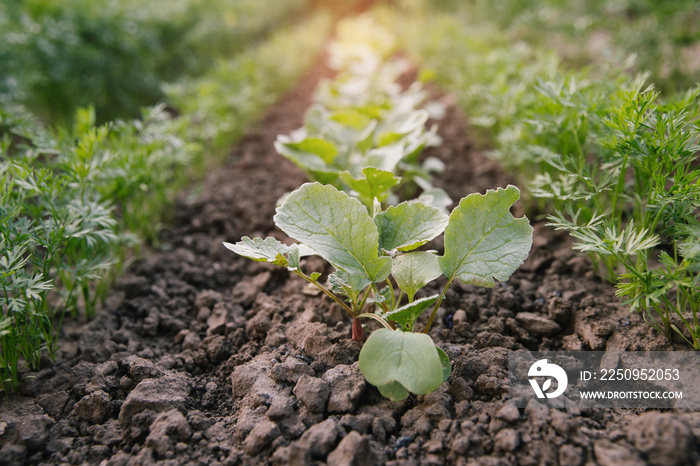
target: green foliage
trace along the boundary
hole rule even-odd
[[[549,211],[551,225],[566,230],[579,241],[574,247],[590,254],[600,271],[618,286],[618,293],[632,310],[641,311],[648,322],[670,338],[674,332],[700,350],[697,244],[698,206],[698,89],[663,98],[650,87],[643,91],[648,74],[631,77],[626,71],[650,70],[667,92],[686,82],[676,74],[680,47],[697,44],[697,2],[658,3],[651,2],[588,2],[584,6],[570,2],[449,2],[442,4],[450,13],[435,13],[427,3],[418,0],[411,15],[393,16],[384,10],[384,21],[400,34],[403,43],[429,68],[424,74],[454,90],[471,123],[482,128],[495,147],[489,154],[518,176],[519,183],[527,188],[526,208]],[[608,37],[613,60],[608,63],[594,56],[594,67],[566,71],[555,54],[538,51],[538,44],[550,49],[552,37],[585,43],[593,30]],[[624,36],[644,37],[644,54],[634,59],[619,59],[630,51]],[[659,77],[660,68],[673,69],[670,81]],[[479,21],[485,14],[499,21],[501,28],[495,28],[492,21]],[[428,38],[415,38],[414,30],[429,31]],[[558,47],[559,54],[570,60],[566,47]]]
[[[368,382],[376,386],[383,395],[394,401],[405,399],[409,392],[419,395],[430,393],[440,387],[447,379],[450,373],[448,364],[447,377],[443,372],[442,362],[436,346],[428,335],[383,328],[373,332],[361,350],[359,367]]]
[[[451,281],[458,277],[462,282],[488,287],[494,286],[493,278],[504,282],[526,258],[529,251],[533,230],[526,218],[515,219],[509,212],[510,208],[519,197],[519,190],[513,186],[509,186],[505,189],[500,188],[496,191],[489,190],[485,195],[471,194],[460,201],[459,206],[452,211],[445,232],[445,254],[437,260],[443,273]]]
[[[306,0],[289,0],[281,3],[274,0],[219,0],[204,2],[194,0],[150,1],[65,0],[60,2],[41,0],[12,1],[3,2],[0,8],[0,60],[3,64],[0,74],[0,94],[26,106],[50,124],[68,124],[77,108],[90,105],[95,107],[100,122],[121,118],[134,118],[142,105],[153,105],[164,97],[160,85],[183,75],[201,74],[214,64],[218,57],[229,57],[240,53],[306,6]]]
[[[379,321],[387,330],[372,334],[360,356],[360,366],[369,382],[378,385],[383,394],[393,399],[404,399],[409,391],[420,394],[435,390],[449,375],[449,360],[445,369],[445,359],[428,336],[411,333],[419,316],[432,305],[433,310],[423,333],[427,333],[447,290],[455,279],[483,286],[493,286],[493,279],[506,280],[527,256],[532,242],[532,230],[526,218],[514,219],[508,211],[518,197],[519,190],[512,186],[494,191],[490,190],[484,195],[474,194],[464,198],[448,218],[437,209],[415,200],[401,203],[384,211],[375,203],[372,216],[358,200],[332,186],[318,183],[306,183],[288,195],[277,209],[275,225],[300,244],[284,245],[274,238],[256,239],[244,238],[236,244],[224,243],[227,248],[242,256],[283,266],[313,284],[343,307],[353,319],[370,318]],[[328,277],[328,285],[320,284],[318,274],[308,275],[303,272],[300,257],[314,253],[328,261],[337,270]],[[421,288],[443,274],[447,276],[447,282],[441,294],[414,299]],[[413,250],[441,234],[445,230],[445,255],[437,256],[434,252]],[[390,345],[394,351],[382,350],[383,345]],[[374,313],[365,309],[372,302]],[[394,293],[394,282],[401,291]],[[408,297],[402,304],[404,291]]]
[[[700,44],[700,6],[696,0],[682,0],[662,2],[651,0],[592,0],[584,2],[573,0],[507,0],[495,2],[487,0],[457,1],[410,0],[402,3],[413,4],[411,9],[402,11],[401,20],[405,19],[408,10],[417,17],[428,17],[435,11],[468,29],[481,28],[486,24],[498,31],[500,37],[514,44],[525,42],[539,49],[555,49],[567,64],[579,67],[611,58],[616,62],[624,61],[623,57],[634,57],[633,72],[651,72],[652,80],[666,96],[696,84],[700,65],[697,55]]]
[[[390,255],[395,256],[399,251],[403,252],[410,251],[419,247],[431,240],[441,233],[447,224],[448,220],[447,216],[435,209],[427,206],[417,201],[408,201],[395,206],[388,207],[386,211],[378,213],[374,216],[374,222],[381,233],[379,244],[380,249]]]
[[[8,391],[18,387],[18,366],[21,357],[33,370],[39,367],[41,355],[45,349],[52,357],[55,353],[55,340],[58,331],[52,320],[54,308],[77,309],[79,298],[89,315],[94,310],[97,296],[92,290],[115,264],[111,250],[120,246],[122,239],[117,235],[112,206],[97,194],[94,189],[72,182],[73,173],[63,171],[54,166],[39,163],[40,158],[54,158],[57,152],[33,147],[18,148],[9,156],[10,139],[5,137],[0,156],[0,175],[2,182],[0,217],[0,307],[3,330],[1,335],[0,366],[2,389]]]
[[[432,172],[442,170],[442,163],[432,158],[421,163],[419,157],[424,148],[439,143],[435,128],[426,131],[425,125],[430,115],[426,110],[418,108],[426,98],[418,83],[403,91],[397,81],[407,68],[405,60],[388,59],[394,48],[394,37],[366,16],[340,22],[336,40],[329,45],[330,65],[339,72],[333,80],[324,80],[318,85],[314,104],[306,113],[304,126],[289,135],[280,135],[275,143],[276,150],[305,171],[310,180],[330,184],[353,194],[370,208],[375,199],[390,204],[398,202],[397,192],[401,190],[410,199],[419,187],[426,194],[422,200],[444,208],[452,202],[444,191],[432,186]]]
[[[217,113],[200,120],[200,107],[183,104],[176,118],[162,104],[143,110],[139,119],[98,124],[94,107],[77,109],[71,125],[48,130],[13,100],[0,97],[0,177],[2,184],[0,211],[0,370],[3,391],[9,392],[18,387],[18,369],[23,363],[36,370],[43,354],[54,357],[57,337],[64,313],[83,311],[91,317],[111,280],[123,265],[127,249],[138,245],[141,240],[157,241],[160,221],[171,205],[178,190],[204,167],[212,163],[210,152],[221,153],[271,101],[289,86],[311,62],[319,49],[327,32],[328,18],[318,15],[296,28],[278,32],[267,42],[239,55],[225,66],[237,69],[235,74],[216,72],[199,79],[207,86],[236,95],[238,100],[217,104]],[[219,117],[227,123],[211,129],[207,124]],[[214,98],[200,102],[207,113]],[[239,2],[238,7],[252,7],[252,2]],[[294,43],[299,45],[291,54],[290,49]],[[36,14],[46,12],[43,5]]]
[[[119,270],[125,247],[135,245],[139,238],[155,239],[158,230],[156,221],[173,196],[172,187],[184,173],[193,148],[174,135],[174,122],[160,106],[145,111],[141,120],[96,126],[94,109],[79,109],[73,129],[48,132],[18,109],[8,106],[0,110],[3,137],[0,167],[2,182],[0,221],[0,277],[3,327],[0,360],[4,392],[17,388],[18,364],[23,360],[31,369],[38,369],[43,352],[54,358],[57,338],[64,312],[75,314],[81,309],[91,318],[111,278]]]
[[[228,60],[221,60],[211,70],[199,77],[188,77],[164,86],[168,102],[180,112],[184,138],[189,141],[197,142],[216,154],[213,158],[225,157],[230,145],[242,136],[250,123],[258,118],[264,109],[274,102],[293,83],[307,70],[316,58],[330,30],[330,18],[322,14],[317,14],[291,28],[278,31],[266,41]]]
[[[618,294],[632,310],[642,312],[647,322],[670,338],[676,332],[696,349],[700,349],[700,322],[698,318],[700,291],[698,287],[697,234],[700,223],[697,212],[700,205],[700,170],[697,165],[700,148],[700,130],[696,124],[700,115],[700,88],[666,104],[657,103],[659,93],[649,90],[623,93],[617,106],[611,110],[604,121],[609,130],[608,134],[597,142],[600,146],[595,159],[582,166],[602,166],[600,173],[590,168],[578,171],[562,170],[553,176],[569,180],[565,207],[550,216],[551,225],[568,231],[579,241],[573,247],[596,255],[606,267],[611,281],[617,282]],[[562,154],[557,167],[563,168],[573,165],[570,155]],[[576,188],[593,184],[600,186],[599,192],[581,192]],[[683,324],[684,332],[672,320],[673,314]],[[539,188],[546,191],[546,185]]]
[[[371,283],[383,280],[388,276],[391,268],[391,258],[378,255],[378,242],[379,232],[364,206],[358,201],[330,186],[315,183],[304,185],[287,198],[277,210],[274,220],[276,225],[289,236],[308,246],[337,269],[344,271],[344,279],[355,289],[363,289]]]
[[[442,272],[439,266],[437,255],[427,251],[416,251],[409,253],[400,255],[393,258],[392,262],[392,275],[398,287],[407,294],[409,302],[413,302],[414,297],[418,291],[427,284],[441,276]]]

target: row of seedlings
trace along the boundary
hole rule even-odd
[[[337,37],[329,49],[329,64],[339,72],[335,79],[320,83],[314,105],[307,111],[305,126],[288,136],[279,136],[275,148],[303,169],[312,181],[285,196],[274,216],[275,225],[297,242],[289,245],[272,238],[243,238],[235,244],[224,243],[231,251],[254,260],[280,265],[314,285],[344,309],[352,320],[352,339],[364,340],[363,319],[372,319],[381,325],[365,342],[359,356],[359,367],[366,379],[391,400],[404,400],[409,393],[424,394],[434,391],[449,377],[451,368],[448,356],[427,335],[445,294],[455,280],[487,287],[494,286],[494,279],[505,281],[529,254],[533,231],[526,217],[515,219],[508,210],[519,197],[519,190],[514,186],[466,196],[448,216],[448,195],[432,186],[430,172],[442,166],[433,160],[420,161],[420,153],[425,146],[437,143],[435,128],[425,130],[428,112],[418,107],[426,97],[416,82],[403,92],[396,79],[407,69],[405,63],[391,58],[393,37],[365,16],[339,23]],[[302,257],[318,254],[336,269],[323,284],[319,273],[304,273]],[[444,275],[447,280],[440,294],[420,297],[422,287]],[[418,248],[444,233],[444,254]],[[419,315],[432,308],[427,324],[419,331],[415,328]],[[416,191],[401,189],[411,183],[416,184]]]

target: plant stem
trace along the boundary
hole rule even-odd
[[[379,290],[377,288],[376,283],[373,282],[371,286],[373,291],[374,291],[376,297],[380,296]],[[378,303],[382,308],[385,314],[386,313],[389,311],[389,310],[386,304],[387,303],[382,302],[380,303]]]
[[[380,323],[386,328],[390,330],[393,330],[390,324],[385,320],[378,316],[374,314],[368,313],[362,313],[357,316],[358,320],[360,318],[370,318],[375,320]]]
[[[352,324],[352,340],[358,342],[362,342],[364,339],[364,333],[360,319],[357,317],[353,317]]]
[[[365,305],[370,293],[370,289],[368,288],[365,293],[363,297],[360,302],[360,303],[357,307],[356,312],[359,313],[361,312]]]
[[[294,273],[298,275],[314,285],[322,291],[328,296],[336,302],[354,318],[355,314],[351,308],[341,299],[321,285],[317,281],[312,279],[301,271],[295,268]]]
[[[436,315],[439,308],[446,295],[446,293],[455,277],[451,277],[446,284],[436,303],[426,326],[422,333],[426,334],[428,333]]]

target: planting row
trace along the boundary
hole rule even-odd
[[[18,105],[0,104],[0,205],[0,312],[0,372],[3,390],[8,391],[18,385],[18,370],[24,362],[32,369],[40,368],[42,356],[52,357],[56,349],[56,339],[64,313],[83,309],[90,317],[114,274],[123,266],[127,250],[143,240],[156,240],[159,220],[183,184],[212,163],[213,156],[223,153],[228,147],[271,101],[312,64],[328,32],[330,20],[321,14],[291,29],[280,31],[269,40],[242,53],[197,79],[169,89],[171,104],[181,113],[175,118],[161,105],[142,110],[141,119],[97,124],[93,107],[77,110],[72,126],[48,130]]]
[[[647,75],[631,76],[618,66],[566,71],[555,55],[477,31],[448,15],[403,17],[392,23],[435,78],[458,96],[461,104],[475,126],[480,124],[494,149],[490,154],[520,178],[519,184],[526,187],[527,208],[532,212],[544,211],[553,227],[566,230],[577,240],[574,247],[590,254],[600,273],[617,286],[617,293],[632,310],[641,312],[648,323],[668,337],[681,339],[700,350],[700,192],[699,143],[700,89],[693,89],[665,98],[646,83]],[[429,38],[417,43],[410,30],[432,31]]]
[[[339,23],[337,39],[330,48],[330,63],[338,72],[336,79],[319,84],[315,103],[307,112],[305,126],[289,136],[279,136],[276,145],[278,152],[300,166],[312,180],[283,198],[274,218],[275,224],[297,243],[287,245],[274,238],[244,238],[236,244],[224,243],[231,251],[251,259],[284,267],[320,289],[348,313],[353,322],[352,339],[364,341],[363,318],[377,321],[384,327],[371,333],[360,352],[359,367],[366,379],[391,400],[405,399],[409,393],[424,394],[434,391],[450,376],[450,358],[427,336],[434,318],[453,280],[489,287],[508,278],[529,255],[533,230],[526,218],[515,219],[508,210],[519,197],[519,190],[513,186],[466,196],[450,214],[445,213],[452,201],[431,183],[431,167],[443,168],[434,160],[419,161],[424,146],[437,143],[434,129],[425,130],[428,112],[418,107],[426,98],[416,82],[404,92],[395,80],[406,70],[403,62],[390,59],[392,36],[365,17]],[[318,254],[336,269],[327,277],[303,272],[303,257]],[[421,288],[444,275],[446,280],[441,294],[421,296]],[[444,233],[444,254],[417,249]],[[416,332],[415,325],[421,313],[433,309],[421,333]]]

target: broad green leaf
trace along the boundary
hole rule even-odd
[[[415,323],[416,319],[438,299],[439,295],[435,295],[428,297],[419,299],[398,308],[383,315],[384,319],[403,325],[405,329],[412,331]]]
[[[396,172],[396,168],[399,164],[406,154],[406,145],[404,141],[401,141],[396,143],[377,148],[374,148],[367,151],[366,156],[363,162],[363,166],[371,166],[384,171],[391,172]]]
[[[346,171],[340,173],[341,180],[347,184],[350,188],[358,193],[361,199],[365,204],[373,202],[375,198],[382,202],[389,194],[389,190],[400,182],[401,178],[396,176],[391,172],[383,171],[373,167],[367,167],[362,170],[365,179],[353,177],[351,173]]]
[[[434,280],[440,276],[442,272],[438,264],[438,259],[435,254],[425,251],[418,251],[394,257],[392,261],[392,275],[400,289],[406,293],[411,301],[418,290],[422,288],[428,283]]]
[[[318,138],[308,138],[298,143],[298,148],[299,150],[315,154],[322,158],[327,164],[332,164],[334,159],[338,152],[337,146],[331,142]]]
[[[335,121],[345,126],[349,126],[358,130],[366,128],[372,121],[368,116],[355,109],[350,108],[333,112],[330,118]]]
[[[331,166],[337,154],[337,148],[329,142],[319,139],[310,140],[306,139],[300,142],[293,141],[287,136],[280,135],[274,144],[276,151],[281,155],[285,157],[307,173],[310,178],[321,182],[325,184],[330,184],[335,183],[338,178],[337,170]],[[325,143],[330,144],[330,146],[323,145]]]
[[[392,121],[390,127],[378,134],[377,139],[377,145],[380,147],[385,145],[394,143],[404,138],[407,134],[415,132],[420,133],[424,133],[424,126],[429,117],[428,113],[423,110],[413,110]]]
[[[385,397],[393,401],[399,401],[403,400],[407,398],[409,393],[407,389],[402,385],[399,382],[393,381],[385,385],[377,387],[380,393]]]
[[[382,113],[386,110],[385,106],[368,104],[360,107],[356,107],[357,111],[361,112],[362,114],[367,116],[368,118],[376,120],[380,120],[382,116]]]
[[[377,146],[380,147],[398,142],[404,137],[404,134],[397,133],[393,132],[382,132],[377,137]]]
[[[331,186],[326,186],[319,183],[306,183],[289,195],[277,209],[274,219],[276,225],[290,237],[310,247],[337,269],[342,270],[351,278],[349,284],[353,287],[383,280],[389,275],[391,267],[391,258],[378,256],[378,231],[366,208],[357,200]]]
[[[315,138],[307,138],[300,141],[294,141],[290,137],[283,135],[279,135],[274,145],[277,152],[305,170],[311,169],[318,170],[326,170],[333,161],[337,153],[337,148],[330,142]]]
[[[379,242],[380,248],[386,251],[408,251],[419,247],[442,233],[448,222],[448,217],[437,209],[415,201],[408,201],[395,206],[391,206],[385,211],[375,216],[374,221],[380,232]]]
[[[422,203],[436,208],[442,212],[449,212],[447,208],[453,203],[452,199],[449,196],[442,188],[432,188],[428,189],[424,189],[416,200]]]
[[[450,279],[459,278],[462,282],[488,287],[494,286],[494,279],[505,282],[527,256],[531,247],[533,230],[526,217],[515,219],[508,210],[519,197],[519,191],[517,187],[510,185],[506,189],[488,190],[485,195],[471,194],[460,201],[459,206],[452,211],[445,232],[445,240],[444,255],[438,258],[441,271]]]
[[[430,393],[440,387],[444,379],[443,362],[431,338],[427,334],[409,332],[395,331],[383,328],[372,333],[363,346],[359,358],[359,368],[369,383],[378,387],[382,393],[394,401],[404,399],[409,391],[418,395]],[[397,384],[403,387],[403,392]]]

